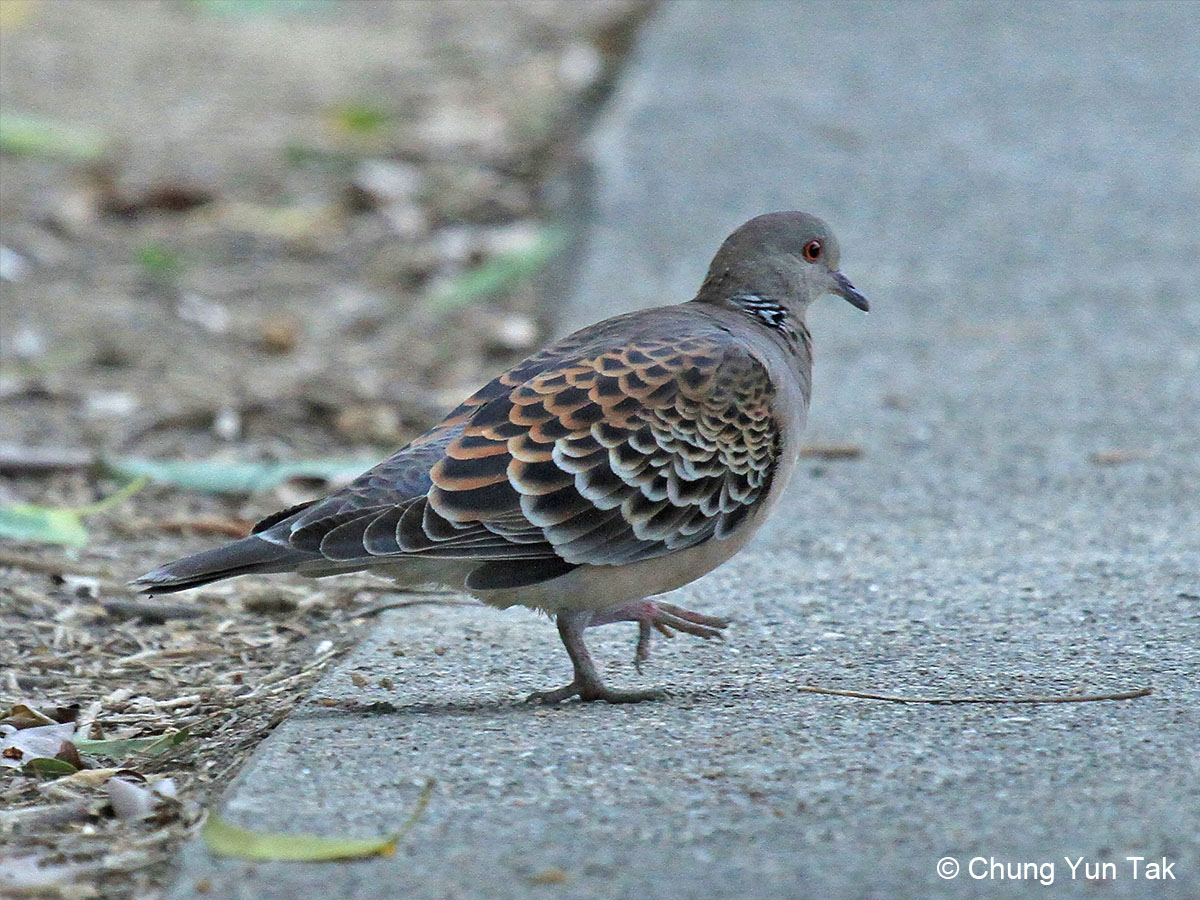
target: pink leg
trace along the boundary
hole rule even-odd
[[[560,636],[574,667],[574,677],[571,683],[559,689],[535,692],[529,696],[527,702],[555,704],[576,696],[585,702],[602,700],[612,703],[629,703],[660,699],[665,696],[664,692],[657,690],[630,691],[607,688],[603,683],[583,642],[583,632],[592,618],[592,613],[585,611],[562,611],[555,617]]]
[[[649,658],[650,639],[652,626],[667,638],[673,638],[677,630],[707,639],[724,637],[720,631],[730,624],[730,619],[705,615],[670,604],[648,600],[643,600],[594,614],[587,627],[591,627],[625,621],[638,622],[639,634],[635,656],[635,665],[640,673],[642,664]]]

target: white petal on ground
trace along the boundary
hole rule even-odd
[[[35,758],[54,758],[64,742],[69,742],[73,736],[75,728],[73,723],[57,723],[52,725],[40,726],[18,730],[6,736],[0,744],[0,764],[7,767],[20,768]]]

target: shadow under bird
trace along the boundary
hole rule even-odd
[[[811,389],[811,337],[805,325],[806,309],[815,298],[831,292],[866,312],[869,303],[838,269],[838,243],[822,220],[799,211],[758,215],[733,232],[720,247],[693,301],[616,316],[573,333],[529,357],[473,394],[432,429],[330,496],[268,516],[245,539],[168,564],[133,582],[150,594],[178,591],[243,574],[288,572],[317,577],[367,569],[406,585],[437,583],[501,608],[520,604],[552,615],[575,670],[565,687],[531,694],[530,701],[554,703],[576,696],[585,701],[634,702],[663,696],[660,690],[615,690],[604,685],[583,641],[585,628],[617,622],[638,623],[637,664],[648,658],[651,630],[716,638],[729,621],[649,598],[690,583],[725,562],[746,544],[778,501],[795,467]]]

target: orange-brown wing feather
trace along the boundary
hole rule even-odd
[[[440,425],[342,491],[287,523],[290,544],[336,560],[378,560],[410,554],[481,560],[472,587],[504,586],[513,577],[505,562],[539,561],[554,575],[580,564],[613,565],[651,558],[729,535],[738,528],[768,491],[782,440],[771,407],[774,393],[764,366],[715,325],[672,337],[617,338],[594,330],[585,345],[558,344],[527,360],[470,397]]]
[[[771,409],[773,391],[763,365],[743,350],[712,336],[681,340],[644,340],[572,360],[538,375],[479,409],[431,470],[427,504],[439,517],[463,527],[474,523],[489,531],[496,519],[521,522],[518,534],[539,534],[563,560],[573,563],[618,564],[660,555],[732,533],[767,492],[779,451],[780,433]]]

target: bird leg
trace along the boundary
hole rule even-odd
[[[724,637],[720,631],[730,624],[730,619],[705,615],[670,604],[648,600],[642,600],[594,615],[586,627],[591,627],[623,621],[634,621],[638,623],[639,633],[634,662],[640,674],[644,662],[649,658],[651,632],[652,627],[668,638],[673,638],[677,630],[707,639]]]
[[[610,689],[604,686],[583,640],[583,630],[591,624],[602,624],[593,622],[593,614],[589,611],[564,611],[557,613],[556,622],[560,636],[574,666],[574,679],[570,684],[555,690],[534,692],[527,698],[527,702],[555,704],[577,695],[582,702],[602,700],[612,703],[630,703],[663,698],[664,692],[657,690],[627,691]]]

